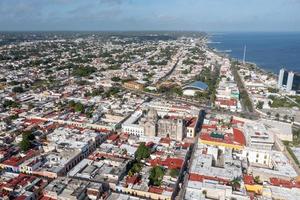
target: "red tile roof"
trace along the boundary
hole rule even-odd
[[[44,196],[39,200],[57,200],[46,196]]]
[[[5,188],[9,188],[13,189],[17,186],[21,186],[23,187],[29,184],[30,183],[32,183],[36,178],[37,177],[23,174],[19,174],[19,176],[8,181],[4,186]]]
[[[203,140],[209,141],[218,142],[229,144],[241,145],[245,146],[246,145],[246,141],[243,132],[236,128],[233,128],[233,134],[224,133],[226,134],[221,133],[219,134],[223,134],[224,137],[223,138],[219,137],[221,138],[212,137],[211,135],[212,131],[207,131],[209,132],[203,131],[201,132],[200,139]]]
[[[243,179],[245,184],[250,185],[251,185],[255,184],[254,179],[252,175],[245,175]]]
[[[169,138],[161,138],[160,141],[160,143],[169,144],[171,143],[171,139]]]
[[[237,100],[233,99],[217,99],[216,102],[217,102],[221,105],[232,106],[236,106],[237,104]]]
[[[222,179],[223,178],[214,177],[203,175],[192,173],[190,173],[189,178],[189,180],[193,181],[197,181],[201,182],[205,179],[210,180],[219,181],[221,183],[226,184],[230,182],[230,180]]]
[[[152,193],[161,194],[162,194],[164,190],[162,189],[164,188],[154,186],[150,186],[148,192]]]
[[[300,188],[300,183],[298,182],[289,181],[277,178],[270,178],[270,183],[275,186],[277,186],[289,188]]]
[[[126,183],[129,184],[134,184],[138,183],[140,179],[138,175],[135,175],[130,177],[129,175],[126,179]]]
[[[239,120],[233,119],[232,119],[231,123],[234,124],[242,124],[243,126],[244,122]]]
[[[17,197],[16,196],[15,200],[24,200],[29,196],[23,195],[21,195]]]
[[[4,165],[8,165],[11,166],[16,167],[25,161],[37,155],[38,153],[38,152],[33,150],[29,150],[24,157],[18,156],[13,156],[3,162]]]
[[[150,165],[153,166],[160,165],[168,168],[169,169],[181,169],[182,166],[184,162],[184,160],[180,158],[168,158],[164,160],[159,159],[161,158],[155,158],[157,159],[150,160]]]
[[[37,119],[26,119],[25,122],[27,124],[37,124],[45,122],[45,120]]]
[[[242,145],[246,145],[246,142],[245,137],[242,131],[236,128],[233,128],[234,141],[237,142]]]
[[[110,135],[107,139],[108,141],[111,140],[109,141],[114,141],[118,139],[120,137],[116,134],[114,134]]]

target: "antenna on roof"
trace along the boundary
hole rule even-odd
[[[243,61],[243,65],[245,65],[246,53],[246,44],[244,47]]]

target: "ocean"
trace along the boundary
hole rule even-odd
[[[211,42],[209,46],[218,50],[223,51],[227,50],[231,50],[231,52],[227,52],[231,57],[242,60],[244,51],[244,46],[246,46],[246,61],[254,63],[259,67],[265,70],[278,74],[280,69],[283,67],[289,70],[292,70],[296,72],[300,72],[300,33],[212,33],[208,35]]]

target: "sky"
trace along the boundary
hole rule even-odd
[[[107,31],[152,30],[205,31],[209,32],[224,31],[260,31],[264,32],[273,31],[279,32],[290,31],[300,31],[300,0],[0,0],[0,31],[61,31],[65,30],[84,31]]]

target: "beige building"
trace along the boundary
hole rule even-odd
[[[183,139],[185,130],[184,121],[183,119],[160,119],[158,122],[158,136],[161,137],[168,137],[175,140],[181,140]]]
[[[146,136],[156,136],[157,134],[157,127],[158,115],[156,110],[152,108],[152,109],[149,110],[147,115],[146,118],[144,118],[142,123],[144,127],[144,132]]]
[[[129,81],[124,83],[124,87],[131,89],[138,90],[142,90],[144,89],[144,85],[141,83],[134,81]]]
[[[169,138],[176,140],[181,140],[184,138],[185,134],[185,123],[183,119],[179,118],[165,118],[159,119],[159,117],[156,110],[152,108],[151,108],[148,112],[146,117],[142,119],[141,123],[144,128],[144,134],[147,136],[170,137]]]

